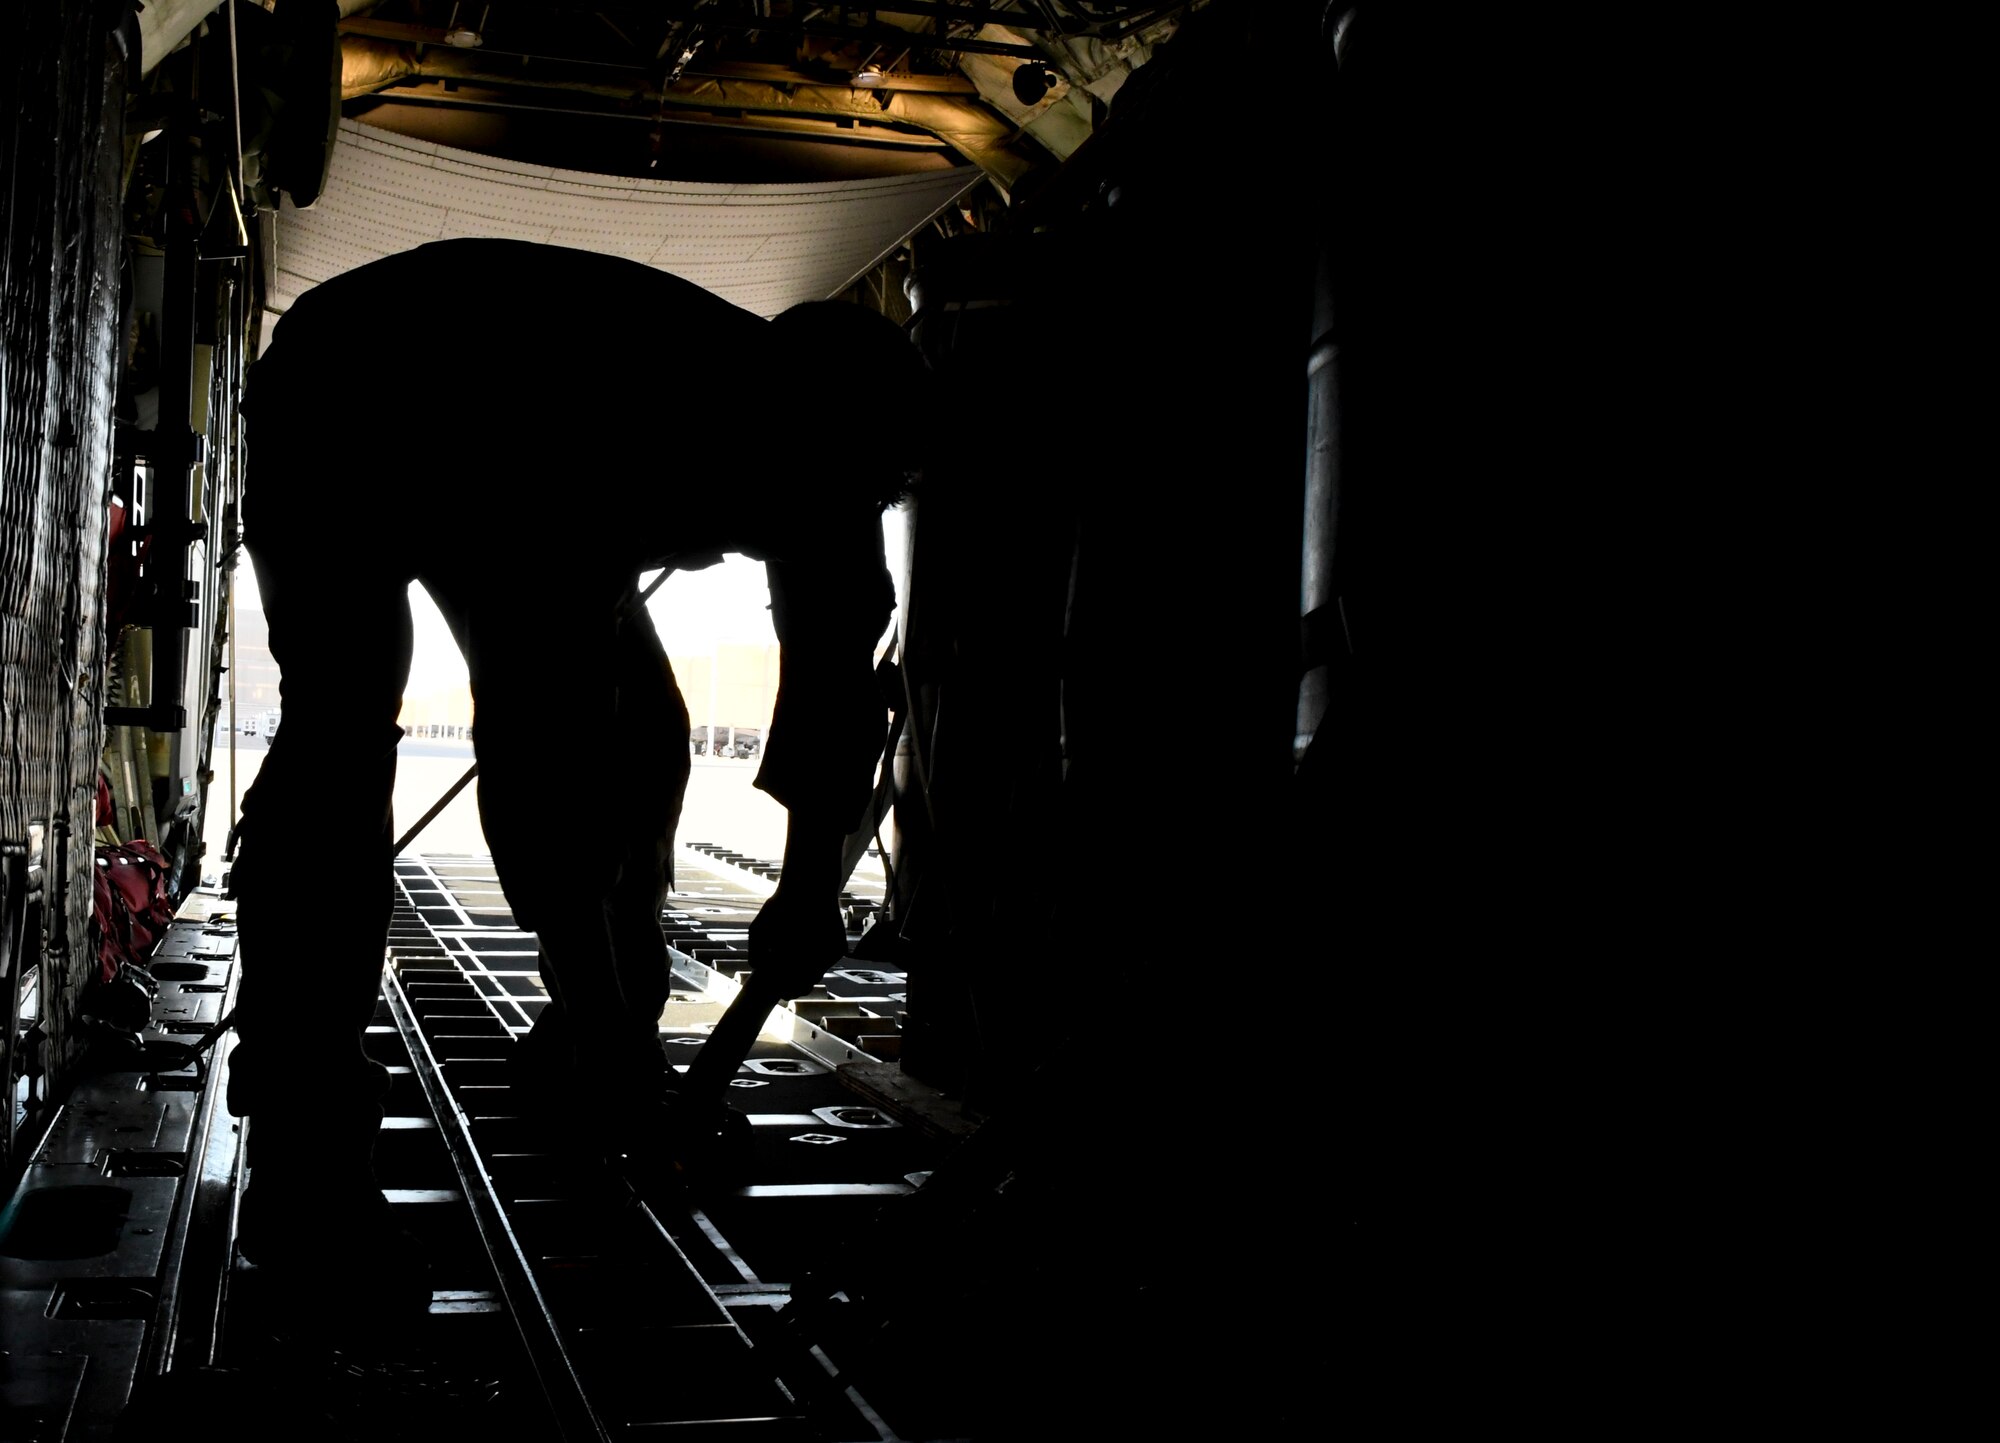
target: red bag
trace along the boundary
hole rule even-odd
[[[93,930],[100,977],[106,984],[113,980],[121,963],[129,962],[142,968],[173,918],[175,905],[169,882],[171,869],[162,854],[149,842],[138,840],[117,845],[99,844],[96,848]]]

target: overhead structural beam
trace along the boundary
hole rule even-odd
[[[931,49],[1035,59],[1043,58],[1043,52],[1034,46],[980,39],[975,36],[956,37],[915,32],[892,26],[871,24],[857,27],[809,23],[793,27],[797,34],[818,38],[853,40],[887,47],[910,45],[913,40]],[[743,32],[768,31],[774,28],[770,23],[732,22],[705,18],[703,24],[717,29]]]
[[[1021,32],[1057,34],[1068,37],[1114,38],[1175,11],[1185,9],[1191,0],[1170,0],[1166,3],[1131,5],[1122,16],[1099,21],[1053,14],[1034,6],[1005,10],[983,5],[953,5],[931,0],[891,0],[891,2],[844,7],[876,13],[918,16],[977,26],[996,24]],[[779,32],[799,31],[803,28],[796,22],[772,19],[755,22],[738,21],[717,27]],[[684,0],[666,7],[662,19],[683,20],[696,17],[700,0]],[[704,25],[717,23],[709,11],[698,10]],[[834,33],[861,33],[848,27],[834,26]],[[817,27],[805,33],[820,33],[827,27]]]
[[[1070,20],[1034,9],[1002,11],[983,6],[939,4],[931,0],[895,0],[895,3],[872,4],[864,7],[870,11],[912,15],[982,26],[986,24],[1002,24],[1016,30],[1040,32],[1075,33],[1090,29],[1088,21]]]
[[[476,53],[425,53],[348,38],[343,43],[343,101],[414,81],[435,80],[508,91],[597,96],[637,108],[678,108],[834,119],[857,125],[908,126],[938,137],[1009,190],[1037,163],[1035,157],[1020,147],[1013,124],[978,102],[953,95],[901,92],[884,95],[843,86],[815,85],[780,86],[759,80],[688,76],[664,89],[514,74],[487,66]]]
[[[931,49],[1012,56],[1027,59],[1042,58],[1042,52],[1034,46],[983,40],[975,36],[947,37],[880,24],[853,26],[830,23],[730,18],[711,11],[683,7],[673,19],[698,19],[704,28],[731,32],[791,35],[877,44],[887,47],[907,46],[914,41]],[[972,12],[952,12],[952,19],[970,19]],[[1011,25],[1020,16],[1005,18],[1004,22]],[[898,7],[871,7],[888,10]]]
[[[935,36],[884,25],[844,26],[832,24],[767,21],[734,21],[701,11],[699,22],[703,28],[743,33],[774,33],[905,47],[915,42],[931,49],[1010,56],[1026,59],[1042,58],[1042,52],[1032,46],[967,37]],[[403,23],[357,19],[338,22],[341,34],[417,43],[441,44],[444,32],[437,28]],[[504,46],[504,31],[500,43],[478,47],[492,53],[511,54]],[[567,57],[539,57],[571,63],[602,63],[587,60],[569,61]]]
[[[527,104],[494,96],[471,95],[462,90],[446,91],[440,81],[401,85],[378,96],[385,102],[429,108],[519,112],[640,123],[645,125],[749,132],[767,137],[934,152],[950,149],[946,141],[928,134],[847,127],[835,120],[754,114],[738,116],[687,114],[662,116],[638,112],[540,104]]]
[[[839,85],[845,80],[847,71],[825,66],[816,69],[761,62],[714,61],[699,55],[685,67],[684,75],[761,81],[783,85]],[[578,58],[510,49],[503,45],[486,44],[476,48],[489,62],[496,57],[543,66],[634,77],[629,87],[635,91],[645,85],[652,69],[636,62]],[[918,74],[889,71],[871,88],[880,91],[910,90],[929,93],[978,95],[977,85],[964,74]],[[436,29],[421,35],[407,33],[427,29],[419,26],[368,22],[342,22],[339,32],[361,38],[436,45],[444,32]]]
[[[816,73],[792,67],[744,62],[705,62],[699,57],[686,68],[686,75],[732,79],[759,80],[774,84],[838,85],[841,78],[824,72]],[[963,74],[932,75],[905,73],[888,70],[872,88],[877,92],[910,91],[939,94],[977,95],[977,86]]]

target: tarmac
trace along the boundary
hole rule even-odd
[[[785,809],[752,786],[759,766],[757,760],[694,756],[678,839],[713,842],[750,858],[782,858],[786,826]],[[393,806],[399,835],[423,815],[463,776],[474,760],[470,744],[406,739],[399,749]],[[204,878],[219,877],[230,824],[266,753],[265,739],[238,736],[232,753],[227,735],[217,735],[205,838]],[[467,787],[409,843],[409,854],[484,855],[488,850],[479,823],[475,785]],[[865,859],[856,880],[866,880],[871,859]]]

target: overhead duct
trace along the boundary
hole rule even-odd
[[[344,36],[341,42],[342,60],[341,97],[343,101],[374,93],[401,80],[419,76],[419,67],[415,50],[387,42]]]

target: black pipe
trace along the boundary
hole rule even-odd
[[[148,559],[153,664],[146,727],[157,732],[179,731],[187,725],[184,697],[188,609],[188,551],[193,532],[191,474],[201,460],[201,442],[191,425],[198,253],[200,220],[194,182],[196,113],[191,104],[176,106],[167,128],[168,159],[167,242],[162,296],[159,416],[153,441],[154,483],[146,521],[156,537]]]
[[[1339,350],[1335,333],[1333,264],[1328,250],[1322,246],[1315,280],[1313,338],[1307,362],[1308,396],[1304,542],[1301,566],[1301,615],[1310,634],[1305,640],[1294,750],[1294,763],[1303,759],[1328,708],[1336,655],[1347,650],[1344,628],[1328,623],[1339,614],[1339,581],[1336,564],[1341,491],[1339,382]]]

